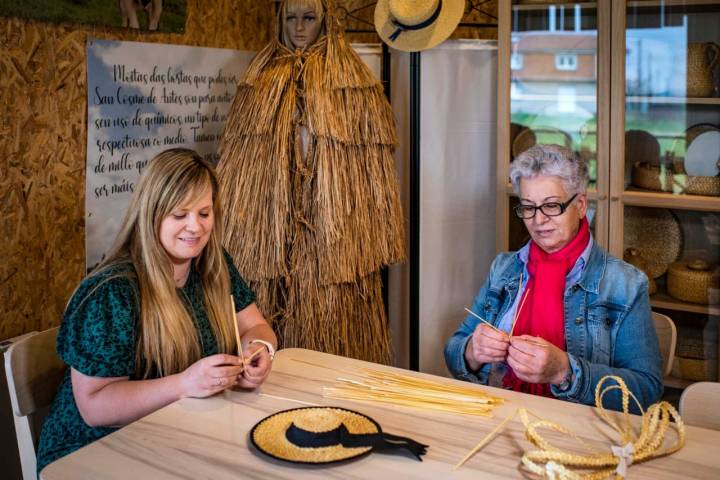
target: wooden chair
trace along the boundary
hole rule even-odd
[[[652,312],[652,315],[656,330],[663,359],[663,376],[668,376],[672,369],[673,364],[677,338],[677,331],[673,321],[666,315],[656,312]]]
[[[682,393],[679,404],[680,415],[686,424],[697,426],[710,429],[720,430],[720,411],[717,406],[720,405],[720,383],[716,382],[698,382],[690,385]]]
[[[44,417],[53,400],[64,373],[65,365],[56,352],[56,339],[58,332],[58,327],[41,332],[32,332],[11,345],[5,354],[5,366],[14,420],[22,471],[24,480],[36,479],[36,449],[39,432],[35,426],[39,424],[40,417]]]

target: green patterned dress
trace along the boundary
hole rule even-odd
[[[123,273],[132,273],[132,266],[128,264],[87,278],[82,282],[73,296],[66,310],[57,339],[57,351],[66,364],[85,375],[96,377],[128,377],[135,380],[135,355],[138,315],[138,301],[139,295],[136,283]],[[37,463],[38,473],[48,464],[116,430],[111,427],[91,427],[84,422],[74,401],[69,367],[61,383],[49,413],[43,425],[38,448]],[[204,307],[199,274],[192,266],[185,286],[179,290],[180,296],[189,303],[202,346],[203,357],[218,353],[216,340]],[[234,302],[238,311],[254,302],[255,297],[235,268],[230,257],[226,252],[225,257],[228,265]]]

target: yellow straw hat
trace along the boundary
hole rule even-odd
[[[401,448],[408,449],[419,461],[428,447],[410,439],[383,433],[379,424],[369,417],[360,413],[338,407],[304,407],[279,412],[264,418],[253,427],[250,433],[250,440],[258,450],[274,458],[295,463],[314,464],[326,464],[352,459],[374,451],[394,450]]]
[[[465,0],[377,0],[375,12],[375,25],[378,35],[391,47],[401,50],[411,52],[432,48],[448,38],[459,24],[464,12]]]

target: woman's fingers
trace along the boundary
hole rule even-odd
[[[497,331],[485,324],[481,324],[476,330],[473,335],[473,350],[477,361],[481,363],[498,362],[503,361],[507,354],[509,344],[509,340],[507,336],[504,332]]]
[[[206,357],[204,360],[208,363],[209,366],[232,365],[242,365],[243,362],[241,358],[237,356],[226,354],[217,354]]]
[[[496,329],[485,323],[481,323],[476,329],[476,333],[479,333],[486,337],[494,340],[500,342],[509,342],[509,338],[506,332]]]
[[[210,376],[214,378],[228,378],[236,376],[243,372],[243,368],[241,364],[236,366],[224,366],[216,367],[210,370]]]

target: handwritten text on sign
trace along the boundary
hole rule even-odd
[[[214,164],[217,160],[217,147],[238,81],[252,56],[251,52],[147,43],[89,40],[88,45],[88,131],[86,179],[86,266],[90,268],[99,262],[114,240],[138,178],[151,158],[163,150],[175,147],[192,148]]]

